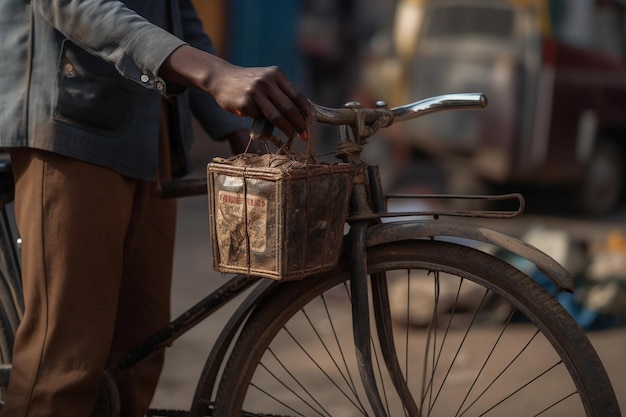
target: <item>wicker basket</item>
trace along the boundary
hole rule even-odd
[[[300,160],[284,155],[257,155],[245,154],[228,159],[215,158],[207,167],[213,259],[214,268],[221,272],[261,276],[279,280],[289,280],[300,279],[311,274],[328,270],[336,266],[340,254],[345,222],[355,168],[350,164],[333,164]]]

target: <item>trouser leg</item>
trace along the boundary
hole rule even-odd
[[[125,178],[111,171],[41,151],[21,149],[11,151],[16,179],[16,216],[23,243],[23,281],[26,312],[16,338],[12,373],[3,416],[89,416],[93,408],[100,374],[108,359],[114,336],[118,307],[126,313],[129,308],[117,303],[120,293],[125,301],[132,298],[130,290],[120,287],[123,275],[140,268],[124,257],[124,248],[132,247],[133,238],[140,240],[132,229],[142,222],[132,215],[136,210],[138,185],[143,183]],[[155,385],[159,366],[146,366],[150,386]],[[117,333],[115,346],[119,346],[124,337]],[[158,283],[160,290],[170,283],[164,284]],[[171,268],[171,259],[166,263]]]
[[[171,280],[176,224],[176,201],[163,199],[152,196],[149,187],[154,185],[143,182],[141,192],[137,193],[133,215],[124,249],[126,255],[123,270],[123,279],[119,297],[118,313],[115,334],[108,362],[111,366],[130,350],[168,324],[170,319],[170,306]],[[117,378],[121,404],[121,417],[144,417],[152,399],[164,361],[164,352],[162,351]],[[163,106],[163,116],[160,121],[158,181],[168,181],[171,177],[171,170],[169,146],[169,130],[167,112],[167,106]]]
[[[164,200],[143,194],[143,202],[136,204],[141,207],[131,221],[132,233],[127,241],[125,253],[127,254],[124,265],[124,278],[122,282],[119,300],[117,322],[109,363],[112,364],[121,358],[131,349],[168,324],[170,317],[170,297],[171,277],[176,214],[176,202],[172,200]],[[122,407],[122,417],[139,417],[144,415],[152,399],[163,363],[164,352],[159,353],[117,379]]]

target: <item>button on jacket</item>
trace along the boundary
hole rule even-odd
[[[189,171],[189,151],[192,141],[191,110],[212,137],[218,138],[247,125],[245,120],[224,111],[205,93],[168,84],[157,75],[161,65],[171,52],[185,43],[214,54],[214,48],[189,0],[1,0],[0,5],[0,147],[30,147],[54,152],[112,169],[124,175],[145,180],[153,179],[157,171],[159,117],[164,96],[170,105],[175,118],[171,122],[179,158],[174,163],[178,176]]]

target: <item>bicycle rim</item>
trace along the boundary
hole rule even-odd
[[[385,279],[390,296],[396,363],[411,394],[412,408],[402,403],[384,362],[376,328],[372,329],[373,364],[380,393],[388,416],[480,416],[484,415],[599,416],[619,416],[619,408],[604,368],[584,333],[558,303],[529,277],[497,258],[463,246],[437,241],[410,241],[381,246],[368,251],[368,270],[372,279]],[[346,268],[335,272],[284,285],[252,315],[242,332],[225,367],[216,398],[214,415],[231,417],[240,415],[319,416],[369,416],[373,414],[362,388],[355,359],[350,308],[350,294]]]

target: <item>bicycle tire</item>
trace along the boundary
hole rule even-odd
[[[433,304],[431,317],[426,327],[394,324],[394,345],[416,357],[398,355],[398,363],[403,364],[402,376],[422,412],[419,416],[452,415],[555,415],[620,416],[619,406],[604,367],[585,334],[559,303],[529,277],[498,258],[468,247],[447,242],[416,240],[383,245],[367,250],[368,271],[377,278],[384,271],[388,287],[395,288],[401,281],[414,286],[406,291],[407,308],[415,297],[415,282],[440,283],[433,285],[441,304],[442,284],[458,282],[457,295],[452,298],[457,305],[445,309],[439,304]],[[326,416],[373,415],[359,388],[359,376],[353,359],[354,351],[347,350],[352,337],[348,286],[341,287],[348,278],[347,266],[342,264],[334,272],[283,284],[247,321],[224,368],[215,400],[213,416],[221,417],[268,415],[322,415]],[[375,370],[388,415],[410,415],[402,405],[394,409],[394,392],[378,360],[377,343],[373,343]],[[468,303],[460,294],[464,284],[485,293],[479,306],[463,310],[461,302]],[[502,309],[513,306],[504,320],[494,320],[494,310],[485,309],[487,296]],[[400,279],[396,277],[397,271],[419,270],[424,273]],[[413,342],[429,342],[421,354]],[[313,335],[302,335],[309,328],[317,330]],[[547,358],[546,369],[536,369]],[[458,341],[458,346],[448,351],[448,346]],[[378,337],[373,329],[372,341]],[[517,320],[521,313],[526,319]],[[423,366],[420,373],[414,369]]]

